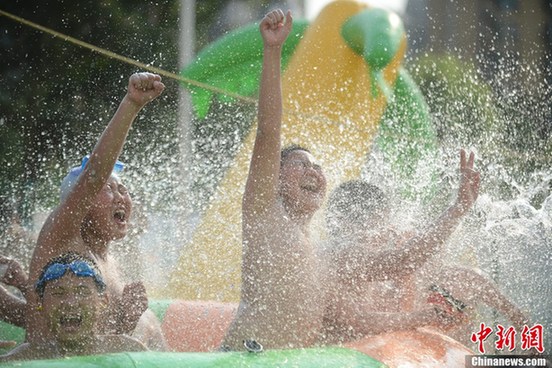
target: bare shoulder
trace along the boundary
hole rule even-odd
[[[67,252],[76,252],[84,255],[89,253],[91,251],[85,245],[79,233],[70,237],[65,234],[59,234],[56,232],[63,232],[59,229],[49,226],[49,229],[42,230],[37,240],[32,256],[29,275],[30,279],[37,279],[42,268],[51,258]]]
[[[111,295],[118,298],[122,295],[125,283],[121,274],[119,270],[119,266],[117,262],[109,253],[105,259],[101,257],[92,255],[105,281],[108,286],[108,290]]]
[[[244,200],[242,204],[242,213],[246,221],[254,223],[261,222],[271,222],[275,219],[282,218],[287,215],[282,202],[281,198],[278,198],[273,201],[266,203],[265,207],[261,211],[250,203]]]
[[[280,239],[283,234],[288,234],[293,233],[293,229],[297,228],[293,221],[291,221],[283,206],[282,202],[279,200],[274,203],[262,213],[244,211],[243,216],[243,236],[251,241],[255,241],[270,236]]]

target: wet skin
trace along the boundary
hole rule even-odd
[[[48,322],[49,333],[52,339],[57,342],[59,349],[67,353],[77,353],[87,350],[88,345],[92,342],[95,334],[98,313],[107,302],[107,298],[99,293],[93,279],[89,277],[78,277],[68,270],[63,277],[49,282],[46,287],[42,301],[42,308],[41,312]]]

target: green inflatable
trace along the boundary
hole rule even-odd
[[[303,368],[337,368],[369,368],[386,367],[385,365],[360,352],[351,349],[331,347],[331,348],[298,349],[290,350],[275,350],[258,353],[234,352],[192,353],[166,353],[154,352],[122,353],[91,356],[83,356],[60,359],[11,362],[0,364],[3,367],[58,368],[111,368],[136,367],[201,368],[205,367],[214,368],[225,368],[229,367],[252,368],[296,367]]]
[[[229,367],[265,367],[269,368],[278,367],[317,367],[364,367],[368,368],[385,367],[385,365],[363,353],[352,349],[336,347],[319,348],[280,350],[269,350],[261,353],[223,352],[202,353],[198,352],[146,352],[107,354],[91,356],[77,356],[68,358],[47,360],[19,361],[0,363],[0,367],[20,367],[39,368],[60,367],[96,368],[141,367],[145,368],[180,367],[208,368]],[[0,321],[0,340],[24,342],[25,330]],[[162,322],[166,312],[172,300],[149,300],[149,309],[153,311]],[[1,353],[5,353],[11,349],[5,349]]]
[[[18,344],[22,343],[25,338],[25,331],[24,329],[2,321],[0,321],[0,341],[14,341]],[[0,348],[0,354],[3,354],[12,349],[10,348]]]
[[[19,345],[25,341],[25,329],[16,326],[2,321],[0,321],[0,341],[15,341]],[[168,307],[173,300],[149,300],[149,308],[157,317],[161,321],[163,321],[164,316]],[[12,348],[0,348],[0,355],[8,352]]]
[[[401,178],[396,184],[398,191],[403,198],[419,198],[426,202],[435,195],[438,172],[437,168],[439,148],[436,130],[431,121],[429,108],[421,92],[408,73],[404,68],[400,68],[398,77],[393,88],[393,97],[389,102],[387,106],[374,141],[374,147],[382,153],[384,159],[390,166],[394,174]],[[420,165],[424,165],[423,175],[420,174]]]
[[[380,151],[394,174],[400,178],[396,184],[402,197],[411,198],[421,197],[424,201],[429,199],[434,195],[437,171],[435,167],[438,151],[437,135],[431,119],[429,108],[423,95],[404,67],[400,66],[394,85],[390,86],[386,83],[382,70],[404,46],[405,31],[402,23],[397,15],[381,9],[370,9],[349,18],[342,27],[341,34],[346,43],[359,55],[363,57],[370,69],[373,95],[377,96],[380,89],[388,99],[385,112],[381,119],[377,135],[373,146]],[[418,170],[420,164],[425,165],[424,169],[427,173],[422,182],[416,182],[419,176]]]
[[[243,96],[252,96],[256,94],[258,89],[258,80],[262,67],[262,54],[263,46],[261,37],[258,30],[259,24],[253,23],[232,32],[204,48],[196,57],[194,61],[182,71],[182,75],[189,79],[213,86],[222,91],[228,91]],[[282,52],[282,65],[284,69],[293,53],[302,36],[309,24],[307,20],[294,20],[292,31],[285,43]],[[213,92],[209,90],[190,85],[186,86],[191,93],[193,105],[198,117],[202,118],[206,116],[212,101]],[[222,101],[226,101],[230,98],[222,93],[217,97]]]
[[[346,43],[350,46],[352,50],[363,57],[370,69],[372,84],[372,94],[377,97],[378,87],[383,91],[390,100],[391,97],[390,90],[381,71],[392,61],[396,54],[400,52],[402,43],[404,42],[405,32],[402,22],[398,16],[383,9],[370,9],[350,17],[341,29],[341,34]]]

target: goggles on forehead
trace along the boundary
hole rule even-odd
[[[70,175],[74,176],[78,176],[84,169],[90,157],[91,156],[87,155],[82,159],[81,166],[79,167],[75,167],[70,171]],[[122,172],[125,166],[125,164],[117,159],[113,169],[113,173],[118,173]]]
[[[118,160],[117,160],[114,166],[113,171],[114,173],[118,173],[122,172],[125,166],[125,164]],[[82,160],[80,170],[82,171],[86,165],[86,164],[88,161],[90,156],[88,155],[86,155]]]
[[[106,285],[101,276],[93,269],[89,263],[81,260],[76,260],[68,264],[56,263],[51,264],[43,273],[38,281],[35,285],[35,289],[42,298],[46,284],[46,283],[63,277],[69,269],[74,275],[80,277],[92,277],[99,291],[101,292],[105,289]]]
[[[78,178],[81,173],[89,160],[89,155],[87,155],[82,159],[81,166],[73,167],[62,181],[60,189],[60,195],[62,200],[67,196],[70,191],[77,181]],[[117,160],[113,168],[113,173],[117,174],[123,171],[125,164]]]

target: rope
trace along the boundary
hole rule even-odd
[[[189,86],[193,86],[205,89],[215,93],[225,95],[242,101],[249,104],[257,104],[257,100],[253,98],[245,96],[213,86],[191,79],[182,76],[135,60],[85,42],[25,19],[4,11],[0,9],[0,14],[15,21],[56,37],[73,44],[87,49],[110,58],[115,59],[128,64],[133,65],[143,70],[149,71],[156,74],[179,81]],[[326,117],[320,116],[309,115],[296,111],[283,111],[283,113],[306,120],[322,122],[329,124],[335,123]]]
[[[189,86],[193,86],[205,89],[215,93],[225,95],[250,104],[256,104],[257,100],[253,98],[245,96],[194,80],[182,76],[138,61],[118,54],[64,34],[4,11],[0,9],[0,14],[15,21],[81,47],[85,48],[102,55],[137,67],[183,83]],[[335,123],[326,117],[308,115],[295,111],[285,111],[283,112],[307,120],[312,119],[320,122],[331,123]],[[523,156],[512,150],[508,150],[507,154],[512,157]],[[539,162],[549,162],[543,157],[538,158],[533,155],[533,159]]]
[[[15,21],[56,37],[68,42],[87,49],[97,53],[123,62],[165,77],[173,79],[183,83],[189,86],[199,87],[215,93],[222,94],[252,104],[256,104],[256,99],[248,97],[229,91],[218,88],[201,82],[184,77],[175,73],[164,70],[115,53],[106,49],[101,48],[83,41],[61,33],[10,13],[0,10],[0,14]]]
[[[242,101],[249,104],[257,104],[257,100],[253,98],[245,96],[229,91],[188,78],[182,76],[135,60],[85,42],[25,19],[4,11],[0,9],[0,14],[15,21],[23,24],[63,40],[105,56],[109,58],[115,59],[125,63],[133,65],[141,69],[155,73],[165,77],[173,79],[183,83],[189,86],[193,86],[205,89],[215,93],[225,95]],[[297,111],[283,111],[283,113],[307,120],[319,121],[329,123],[335,123],[326,117],[320,116],[307,115]]]

